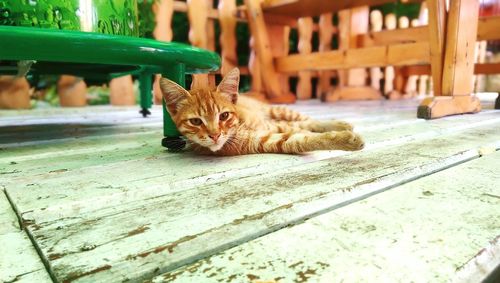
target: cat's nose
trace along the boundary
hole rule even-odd
[[[218,134],[213,134],[208,136],[215,142],[217,142],[217,141],[221,134],[220,133],[216,133]]]

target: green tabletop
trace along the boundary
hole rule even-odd
[[[0,55],[0,60],[34,60],[38,62],[33,67],[34,72],[86,75],[110,74],[114,76],[132,72],[165,73],[173,65],[181,63],[185,66],[185,73],[204,73],[218,69],[220,65],[220,58],[216,53],[183,44],[168,42],[164,42],[148,39],[124,36],[85,32],[8,26],[0,26],[0,38],[1,42]],[[1,70],[8,71],[7,67],[2,67]]]

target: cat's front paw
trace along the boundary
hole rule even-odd
[[[337,137],[338,142],[339,141],[338,145],[339,149],[349,151],[357,151],[363,149],[365,145],[363,138],[358,134],[350,131],[344,131],[336,133]]]

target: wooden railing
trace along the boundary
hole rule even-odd
[[[333,26],[332,13],[321,15],[318,22],[314,22],[312,18],[301,18],[297,21],[287,16],[274,14],[265,18],[273,45],[273,54],[277,70],[280,74],[280,82],[289,89],[288,80],[290,76],[298,77],[296,94],[299,99],[311,99],[313,91],[312,78],[318,77],[316,93],[320,95],[331,91],[335,86],[331,84],[332,78],[337,77],[339,81],[346,80],[346,72],[358,72],[355,77],[364,85],[377,89],[393,98],[401,97],[393,93],[416,95],[417,93],[423,95],[430,92],[429,84],[430,65],[429,29],[426,22],[425,5],[419,19],[410,22],[407,18],[396,19],[395,15],[386,15],[384,26],[381,12],[364,13],[370,23],[370,30],[359,30],[353,35],[342,35],[343,25]],[[251,90],[256,93],[264,92],[259,65],[252,47],[248,65],[238,66],[236,24],[247,22],[247,10],[245,6],[237,6],[236,0],[219,0],[217,8],[213,8],[213,0],[190,0],[184,1],[162,0],[153,2],[152,10],[157,24],[152,34],[157,40],[171,41],[173,37],[172,19],[174,12],[187,13],[190,28],[189,33],[189,40],[192,45],[214,51],[216,39],[220,41],[222,63],[221,70],[215,74],[224,74],[234,67],[238,67],[243,75],[251,75]],[[110,100],[113,105],[129,105],[135,103],[132,78],[123,76],[110,83]],[[479,19],[477,41],[499,39],[500,16],[491,16]],[[476,65],[476,74],[500,73],[500,64],[485,64],[479,59],[482,64]],[[289,54],[289,36],[291,28],[298,31],[298,55]],[[193,79],[193,87],[209,84],[214,85],[214,74],[209,75],[196,75]],[[161,94],[156,81],[154,90],[156,103],[161,102]],[[338,36],[339,50],[331,50],[331,43],[334,36]],[[216,38],[214,30],[215,20],[220,24],[220,36]],[[318,34],[318,46],[313,46],[311,41],[314,33]],[[348,70],[354,67],[367,68],[363,70]],[[76,96],[86,95],[81,90]],[[253,41],[250,37],[248,45],[252,46]],[[311,52],[316,48],[323,53]],[[339,69],[339,71],[331,71],[327,69]],[[379,84],[384,77],[384,85]],[[344,17],[340,11],[339,18]],[[383,69],[377,66],[388,66]],[[74,80],[80,84],[84,82]]]

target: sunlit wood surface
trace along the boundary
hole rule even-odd
[[[151,118],[141,118],[136,107],[92,107],[69,109],[58,108],[0,112],[0,237],[2,245],[0,256],[0,282],[50,282],[50,276],[60,282],[140,282],[144,280],[184,282],[249,282],[256,280],[279,282],[398,281],[447,281],[460,276],[473,276],[464,266],[474,267],[474,256],[498,236],[500,224],[499,182],[500,112],[493,110],[491,101],[483,103],[485,110],[478,114],[454,116],[430,121],[415,119],[418,100],[322,103],[312,100],[291,106],[318,119],[338,118],[351,122],[366,139],[367,148],[360,152],[316,152],[297,156],[268,154],[218,158],[196,156],[189,153],[168,153],[160,145],[162,129],[160,108],[154,108]],[[479,263],[491,263],[494,258]]]

